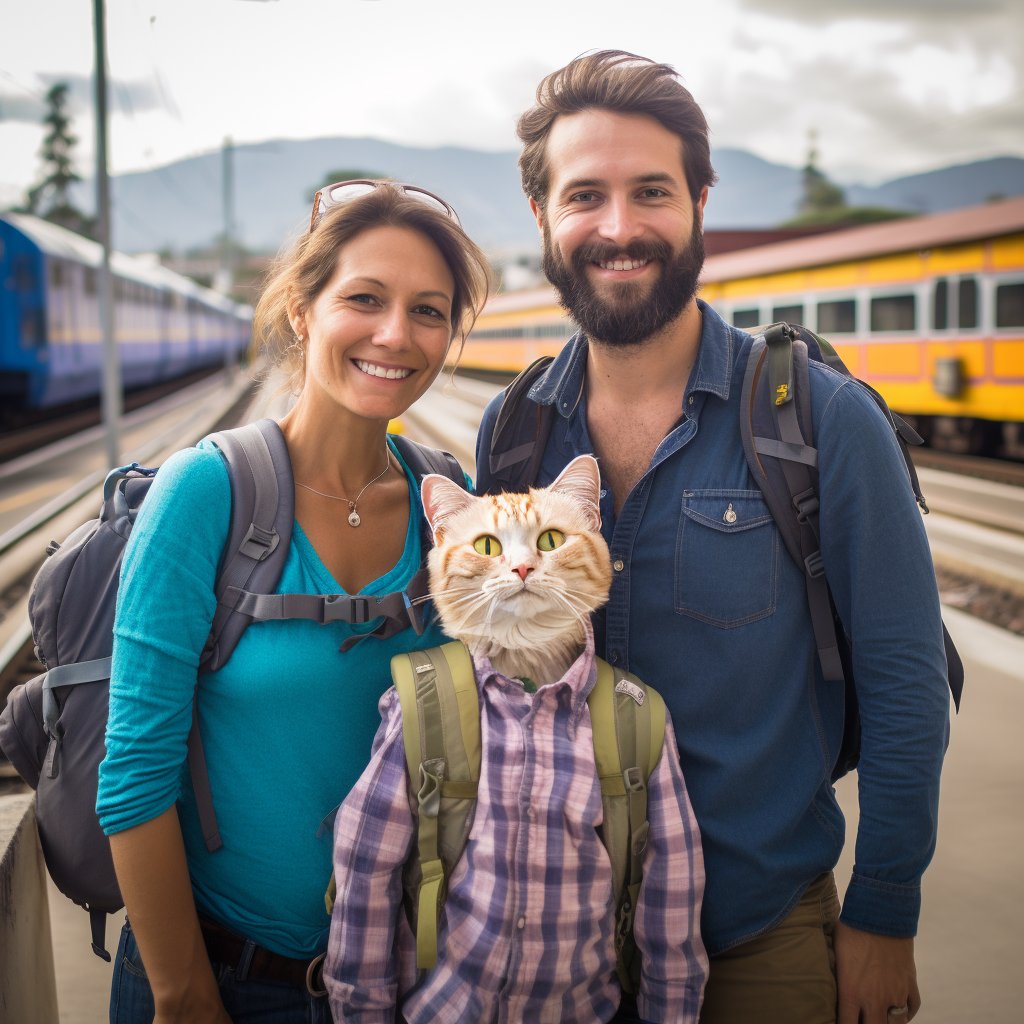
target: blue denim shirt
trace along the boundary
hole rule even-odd
[[[759,935],[781,921],[814,878],[836,866],[846,829],[829,777],[843,727],[843,687],[821,679],[803,576],[789,555],[746,463],[740,438],[740,392],[751,336],[728,325],[702,302],[703,326],[698,358],[682,401],[680,421],[658,446],[649,467],[615,515],[612,493],[602,490],[602,527],[615,567],[609,602],[596,616],[597,651],[660,690],[670,708],[678,736],[682,765],[702,834],[707,876],[701,931],[711,955]],[[934,851],[941,766],[947,738],[949,701],[938,596],[927,539],[899,448],[888,425],[860,384],[813,362],[810,380],[814,434],[819,451],[822,555],[836,606],[851,635],[863,733],[859,772],[860,818],[853,875],[841,915],[849,925],[891,936],[915,935],[920,906],[920,879]],[[587,339],[575,336],[530,393],[558,410],[537,483],[547,485],[576,454],[594,452],[588,432],[585,385]],[[498,408],[497,398],[485,411],[478,441],[478,464],[485,457]]]

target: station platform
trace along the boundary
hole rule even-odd
[[[950,745],[944,768],[937,853],[924,881],[922,922],[916,945],[919,980],[924,1004],[915,1024],[961,1024],[965,1021],[1016,1022],[1024,997],[1024,976],[1019,967],[1019,911],[1024,902],[1024,878],[1020,870],[1020,850],[1024,848],[1024,817],[1012,811],[1020,801],[1019,787],[1024,775],[1024,744],[1020,743],[1019,723],[1024,721],[1024,638],[947,607],[943,615],[964,659],[967,676],[962,711],[952,725]],[[91,953],[87,915],[51,887],[49,902],[60,1015],[58,1024],[99,1024],[107,1019],[111,967]],[[856,775],[842,779],[837,791],[848,820],[848,836],[856,832]],[[852,840],[835,871],[841,893],[849,877],[853,860]],[[117,914],[108,924],[108,947],[114,949],[122,918]]]

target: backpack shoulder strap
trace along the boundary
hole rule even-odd
[[[553,361],[552,356],[541,356],[524,369],[506,388],[490,440],[489,454],[483,465],[477,465],[477,493],[494,493],[500,491],[521,491],[536,481],[553,421],[554,411],[552,406],[539,404],[529,400],[529,391],[547,370]]]
[[[453,641],[439,647],[393,656],[390,667],[402,709],[404,743],[408,774],[417,801],[417,842],[415,863],[406,882],[410,890],[418,969],[428,969],[436,964],[439,915],[446,893],[446,886],[468,838],[478,787],[481,757],[479,700],[472,660],[462,642]]]
[[[826,680],[843,681],[844,675],[834,618],[819,545],[817,449],[812,445],[807,346],[790,326],[781,322],[770,327],[753,340],[744,375],[740,423],[742,440],[748,466],[765,499],[789,554],[803,571],[818,654]]]
[[[227,465],[231,487],[231,522],[228,538],[218,571],[216,587],[218,602],[203,665],[208,670],[216,670],[227,661],[245,630],[255,617],[242,610],[242,596],[247,591],[271,595],[278,583],[288,552],[294,518],[294,489],[288,449],[278,423],[268,418],[254,423],[213,434],[210,439],[222,453]]]
[[[446,476],[461,487],[465,487],[465,475],[459,462],[451,453],[422,444],[402,434],[393,434],[392,439],[403,459],[418,479],[430,473]]]
[[[601,786],[604,815],[602,839],[610,858],[613,876],[613,895],[616,908],[615,941],[620,982],[627,992],[635,992],[639,981],[639,965],[633,935],[633,924],[642,876],[642,863],[649,827],[647,812],[647,781],[658,764],[663,746],[666,716],[664,701],[659,694],[630,673],[614,669],[602,659],[597,659],[597,678],[588,699],[592,728],[596,768]]]
[[[203,669],[213,671],[225,663],[253,618],[240,608],[241,598],[250,588],[269,593],[275,589],[287,555],[294,517],[294,491],[287,447],[277,422],[267,419],[209,436],[226,460],[231,494],[231,516],[228,537],[220,562],[215,589],[217,604],[210,634],[199,663]],[[214,852],[222,846],[199,727],[197,702],[193,702],[193,718],[188,743],[188,760],[202,833],[208,850]]]

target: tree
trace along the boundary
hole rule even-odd
[[[95,221],[81,212],[73,203],[69,194],[70,187],[81,179],[74,169],[73,153],[79,139],[71,131],[71,120],[67,110],[69,87],[66,83],[58,82],[51,87],[44,98],[48,109],[42,123],[47,129],[40,151],[43,168],[43,179],[28,191],[26,207],[29,212],[80,233],[94,235]]]
[[[816,133],[812,131],[810,135],[808,158],[803,170],[803,192],[798,213],[802,216],[829,213],[846,206],[845,194],[842,188],[831,182],[828,178],[817,166],[818,153],[816,146]]]
[[[797,216],[784,222],[779,227],[835,226],[850,226],[908,217],[908,212],[881,207],[849,206],[846,201],[844,190],[833,182],[817,167],[818,155],[816,144],[816,133],[812,130],[810,134],[807,161],[802,171],[803,190]]]

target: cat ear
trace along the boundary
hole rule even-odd
[[[573,459],[563,470],[550,486],[549,490],[565,494],[573,498],[578,502],[588,518],[591,528],[600,529],[601,519],[599,506],[601,483],[597,461],[592,455],[580,455]]]
[[[446,524],[452,517],[466,508],[475,500],[471,494],[446,477],[436,474],[428,474],[423,477],[421,483],[421,495],[424,512],[431,529],[436,544],[441,540]]]

